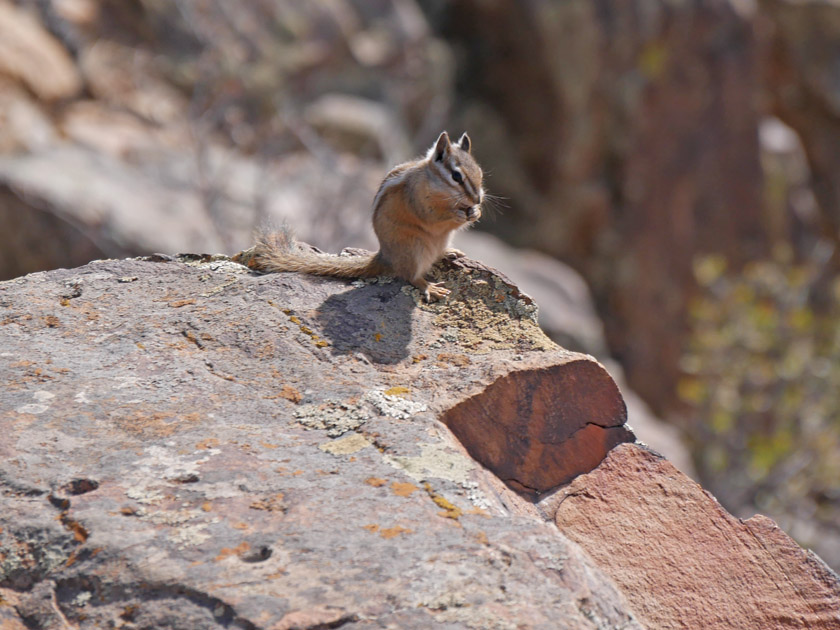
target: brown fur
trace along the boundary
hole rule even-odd
[[[338,256],[297,250],[286,232],[261,236],[255,248],[252,267],[267,272],[299,272],[343,278],[362,278],[383,275],[393,275],[409,282],[422,291],[426,300],[443,298],[450,292],[438,284],[429,283],[424,276],[445,254],[457,256],[464,254],[449,248],[449,241],[453,232],[479,220],[483,198],[482,171],[470,154],[471,142],[465,133],[457,143],[452,143],[444,131],[424,158],[399,165],[390,171],[380,186],[374,201],[373,226],[380,244],[380,250],[371,256]],[[455,171],[460,178],[460,183],[452,178]]]

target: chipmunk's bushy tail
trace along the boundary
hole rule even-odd
[[[268,273],[283,272],[299,272],[322,276],[345,278],[364,278],[373,277],[388,273],[388,269],[381,260],[379,254],[344,256],[324,254],[303,250],[298,247],[289,231],[285,229],[275,232],[259,234],[248,267]]]

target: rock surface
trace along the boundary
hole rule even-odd
[[[266,219],[291,221],[302,237],[331,252],[347,245],[375,247],[369,228],[370,199],[387,167],[427,145],[443,127],[470,130],[491,191],[509,196],[500,217],[489,205],[482,225],[516,242],[574,260],[591,281],[599,309],[609,317],[609,342],[659,413],[682,392],[673,389],[686,332],[685,299],[695,288],[691,260],[700,251],[722,253],[732,268],[753,252],[742,239],[769,233],[774,252],[823,263],[825,239],[836,241],[838,197],[838,2],[712,0],[707,2],[546,0],[515,3],[412,0],[245,3],[233,13],[225,3],[191,0],[175,3],[98,0],[0,1],[0,225],[0,279],[54,266],[73,267],[98,257],[119,257],[157,251],[234,251],[250,242],[252,227]],[[735,475],[752,483],[754,498],[733,500],[721,489],[735,477],[701,468],[705,483],[739,516],[763,510],[838,568],[837,483],[821,485],[802,472],[803,442],[796,437],[790,459],[804,483],[794,482],[782,467],[758,479],[748,457],[728,457]],[[495,255],[458,245],[521,281],[517,261],[537,266],[520,285],[543,305],[541,323],[561,345],[605,357],[601,323],[591,318],[580,280],[547,259],[494,247]],[[686,470],[690,468],[661,427],[644,436],[644,404],[628,393],[629,420],[640,436]],[[783,499],[787,488],[818,498],[822,525],[815,527],[811,508]],[[726,443],[682,424],[713,456]],[[756,135],[770,141],[756,154]],[[461,15],[455,21],[437,19],[450,11]],[[799,156],[778,161],[794,145]],[[696,428],[715,417],[697,415]]]
[[[546,419],[559,434],[592,420],[620,427],[625,412],[615,385],[595,361],[555,347],[535,326],[533,303],[503,279],[470,262],[441,271],[455,291],[449,304],[424,305],[416,291],[396,282],[348,283],[284,275],[258,277],[228,260],[188,259],[189,265],[158,257],[151,260],[101,261],[76,269],[41,273],[0,284],[0,376],[4,383],[0,453],[0,616],[6,627],[247,628],[639,628],[623,597],[579,549],[533,513],[530,505],[471,459],[438,418],[462,401],[481,401],[491,385],[555,371],[562,379],[592,378],[590,403],[580,399],[576,417]],[[529,443],[531,427],[522,427],[516,439]],[[561,445],[538,443],[541,453]]]
[[[693,483],[667,463],[630,443],[608,451],[615,441],[631,440],[619,391],[599,363],[551,344],[536,325],[533,302],[504,278],[467,259],[434,270],[454,293],[447,303],[426,305],[415,289],[391,280],[346,282],[287,274],[257,276],[223,257],[158,257],[93,262],[81,268],[40,273],[0,284],[0,426],[0,622],[3,628],[360,628],[677,628],[671,621],[688,619],[684,598],[660,592],[657,575],[696,597],[699,611],[737,601],[729,620],[686,627],[830,628],[838,577],[761,519],[748,523],[755,542],[732,538],[745,530]],[[445,426],[464,426],[487,439],[461,442]],[[547,486],[578,477],[552,495],[525,478],[534,473]],[[727,582],[716,590],[717,576],[750,577],[749,588]],[[596,439],[606,431],[622,431],[620,440]],[[627,545],[627,533],[636,530],[637,545]],[[704,571],[684,570],[701,558]]]

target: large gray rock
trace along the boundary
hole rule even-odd
[[[256,276],[224,257],[150,257],[144,260],[100,261],[75,269],[39,273],[0,284],[0,428],[0,628],[119,628],[608,628],[683,627],[836,628],[839,578],[764,518],[738,523],[699,487],[661,458],[631,441],[624,404],[612,379],[593,358],[559,349],[537,328],[533,301],[505,279],[472,260],[462,260],[434,269],[453,291],[450,301],[428,305],[405,283],[385,280],[348,282],[288,274]]]
[[[555,484],[569,477],[568,463],[550,455],[563,447],[552,435],[590,435],[588,471],[600,461],[610,444],[591,444],[604,434],[633,439],[623,426],[624,407],[616,387],[596,361],[555,347],[535,325],[533,303],[504,280],[471,263],[441,271],[455,291],[449,304],[426,305],[402,282],[351,283],[290,275],[255,276],[228,260],[177,262],[158,259],[98,262],[76,269],[40,273],[0,284],[0,378],[5,383],[0,410],[0,624],[3,628],[114,627],[139,628],[639,628],[620,593],[581,551],[510,488],[534,485],[556,470]],[[470,417],[492,429],[493,421],[530,417],[534,422],[503,435],[510,445],[487,439],[473,454],[495,467],[498,451],[511,478],[506,485],[472,458],[437,418],[463,422],[458,405],[481,406],[490,389],[494,406]],[[533,390],[552,392],[548,409],[515,396]],[[569,388],[554,392],[549,374]],[[536,482],[527,477],[541,457]]]

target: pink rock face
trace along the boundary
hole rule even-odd
[[[554,521],[564,534],[582,546],[624,591],[640,621],[649,628],[760,629],[840,629],[840,584],[834,574],[814,555],[800,548],[769,519],[758,515],[743,522],[727,513],[714,498],[663,459],[635,444],[617,446],[597,469],[582,476],[544,502],[554,510]]]

